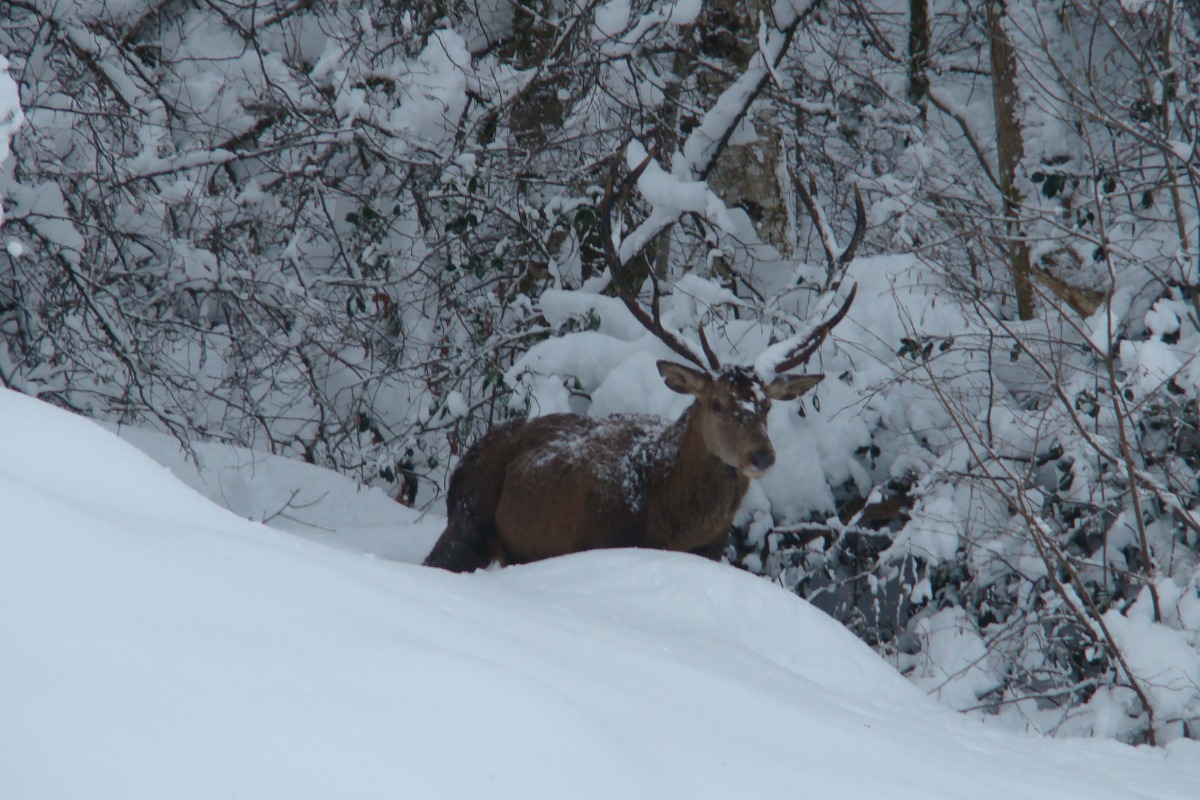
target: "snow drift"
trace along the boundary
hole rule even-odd
[[[459,576],[322,545],[236,517],[197,494],[132,447],[95,424],[0,389],[0,785],[10,798],[393,798],[694,798],[790,797],[1182,799],[1200,797],[1200,748],[1186,740],[1155,751],[1095,740],[1049,740],[988,730],[935,705],[832,620],[782,589],[726,566],[679,554],[630,551],[593,552],[523,567]]]

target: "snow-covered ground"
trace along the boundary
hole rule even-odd
[[[457,576],[405,563],[423,555],[440,526],[323,471],[271,459],[237,460],[203,447],[207,484],[180,461],[175,470],[237,512],[237,516],[204,498],[164,468],[100,426],[0,389],[0,797],[10,800],[106,798],[298,800],[302,798],[769,798],[1054,798],[1192,800],[1200,796],[1200,743],[1180,740],[1160,749],[1127,747],[1108,740],[1055,740],[991,730],[936,705],[842,628],[793,595],[732,568],[684,555],[629,551],[596,552],[500,571]],[[140,443],[167,461],[171,449],[145,436]]]

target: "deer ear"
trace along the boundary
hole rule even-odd
[[[704,391],[711,382],[711,378],[704,372],[669,361],[659,360],[656,365],[668,388],[679,393],[697,395]]]
[[[767,388],[767,393],[769,397],[776,400],[785,401],[797,398],[809,391],[824,379],[824,374],[810,374],[806,375],[783,375],[774,379]]]

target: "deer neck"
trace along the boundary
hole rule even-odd
[[[748,486],[748,480],[740,471],[726,464],[708,450],[693,406],[677,421],[665,430],[660,440],[662,459],[649,483],[647,501],[647,534],[658,546],[687,551],[707,547],[725,538]]]

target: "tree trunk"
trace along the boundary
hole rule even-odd
[[[908,44],[908,100],[919,108],[922,121],[927,117],[928,97],[930,85],[928,74],[931,38],[928,0],[909,0],[910,22]]]
[[[991,69],[998,161],[998,176],[1004,196],[1003,200],[1006,233],[1004,245],[1013,279],[1019,318],[1023,320],[1032,319],[1034,314],[1034,291],[1031,275],[1030,251],[1022,230],[1020,214],[1020,196],[1015,184],[1018,169],[1023,156],[1022,130],[1017,112],[1018,91],[1016,81],[1016,60],[1013,48],[1003,23],[1007,13],[1006,0],[986,0],[986,24],[990,45]]]
[[[710,187],[729,207],[741,207],[752,220],[760,240],[771,245],[782,254],[789,255],[793,248],[787,200],[788,188],[782,177],[787,173],[783,166],[783,126],[766,110],[748,116],[748,122],[754,125],[757,134],[756,141],[725,146],[707,178]],[[760,0],[715,0],[707,4],[699,21],[701,53],[707,60],[726,63],[733,75],[741,72],[757,52],[757,35],[761,19],[767,4]],[[729,84],[728,76],[715,71],[702,70],[699,82],[708,99],[715,99]]]

